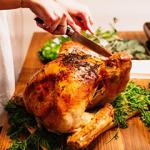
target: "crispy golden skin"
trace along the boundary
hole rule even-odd
[[[94,114],[86,113],[85,114],[85,110],[94,106],[100,103],[101,104],[112,101],[125,87],[129,79],[129,74],[131,66],[131,61],[129,57],[126,53],[121,52],[121,53],[114,54],[109,58],[101,57],[94,53],[86,47],[76,42],[71,41],[65,43],[62,47],[60,51],[60,56],[56,59],[50,62],[46,65],[38,72],[34,75],[27,85],[25,89],[24,96],[24,102],[27,109],[30,112],[41,119],[41,121],[48,130],[54,132],[59,132],[63,133],[76,131],[90,121]]]

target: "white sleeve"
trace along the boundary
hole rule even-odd
[[[14,91],[15,87],[15,79],[14,70],[13,57],[10,38],[10,33],[8,25],[7,16],[7,12],[5,11],[0,11],[0,126],[2,123],[1,116],[4,111],[4,106],[2,105],[6,104],[6,103],[12,95]]]

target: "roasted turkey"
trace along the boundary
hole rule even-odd
[[[59,57],[45,65],[42,69],[37,72],[27,84],[24,93],[24,102],[26,107],[28,111],[38,117],[41,121],[41,122],[49,131],[61,133],[68,133],[75,132],[79,130],[91,121],[94,116],[94,113],[89,113],[88,110],[93,108],[98,105],[102,105],[115,99],[118,94],[125,89],[125,87],[129,79],[129,75],[131,66],[131,62],[130,58],[127,53],[123,52],[118,53],[114,54],[109,58],[101,56],[95,53],[88,48],[77,42],[70,41],[63,44],[61,48]],[[107,104],[105,104],[106,110],[102,115],[107,115],[107,112],[112,108]]]

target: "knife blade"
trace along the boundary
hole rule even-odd
[[[110,57],[112,54],[107,50],[101,46],[95,43],[87,38],[81,34],[75,31],[70,27],[68,25],[66,34],[73,39],[73,40],[78,42],[81,43],[89,48],[93,51],[101,55],[106,57]]]
[[[89,48],[93,51],[101,55],[106,57],[110,57],[112,54],[107,50],[103,47],[95,43],[87,38],[81,34],[75,31],[69,26],[67,26],[67,29],[66,34],[73,39],[73,40],[78,42],[81,43]],[[38,17],[37,16],[34,20],[39,23],[42,24],[45,22],[40,18]]]

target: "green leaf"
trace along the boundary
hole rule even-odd
[[[22,142],[20,141],[14,140],[12,144],[9,148],[8,150],[28,150],[30,149],[27,149],[27,145],[26,141]]]
[[[71,39],[67,36],[63,35],[61,36],[60,36],[57,38],[52,39],[50,40],[46,43],[44,45],[40,50],[38,53],[39,55],[39,59],[40,57],[41,61],[46,62],[46,63],[52,60],[57,58],[59,53],[60,48],[63,43],[70,40]]]
[[[8,131],[8,135],[12,138],[14,139],[18,139],[19,138],[21,134],[26,134],[28,135],[29,133],[27,129],[27,127],[31,126],[34,127],[36,126],[36,121],[34,117],[35,116],[33,116],[27,112],[23,106],[16,105],[15,102],[14,102],[10,100],[5,107],[5,109],[8,113],[9,115],[9,119],[10,127]]]

